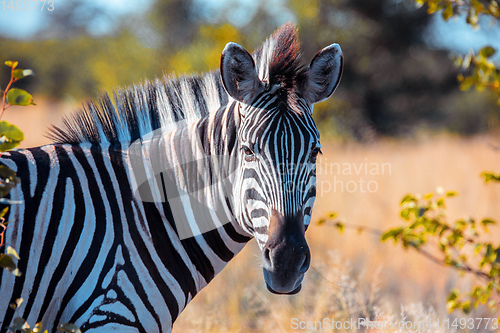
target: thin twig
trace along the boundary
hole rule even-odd
[[[383,235],[384,233],[383,231],[375,228],[366,226],[348,223],[342,223],[346,228],[355,229],[359,231],[365,231],[371,234],[379,236]],[[437,257],[433,255],[428,251],[418,247],[412,245],[412,248],[425,257],[435,263],[445,267],[450,266],[445,263],[444,260]],[[474,269],[467,265],[462,265],[458,266],[452,266],[457,269],[465,272],[473,274],[487,281],[490,281],[490,276],[486,273],[482,271]],[[470,242],[472,240],[465,239]]]
[[[11,77],[9,82],[6,88],[3,93],[2,103],[2,107],[0,110],[0,118],[2,118],[4,112],[9,106],[10,108],[10,104],[6,106],[5,105],[7,93],[10,88],[11,84],[17,81],[18,80],[14,78],[14,67],[12,67],[11,70]]]
[[[492,151],[500,151],[500,146],[497,146],[491,143],[487,144],[494,150]]]

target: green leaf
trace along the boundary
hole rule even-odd
[[[13,72],[13,77],[16,79],[20,79],[24,77],[23,74],[23,70],[21,69],[15,69]]]
[[[450,291],[450,292],[447,299],[447,308],[449,312],[451,312],[457,308],[460,307],[461,304],[459,300],[460,295],[460,291],[457,289],[455,288]]]
[[[477,14],[477,10],[474,8],[472,7],[468,10],[466,18],[466,22],[471,25],[475,28],[477,27],[477,24],[479,19]]]
[[[394,241],[397,241],[397,237],[402,233],[404,228],[400,227],[398,228],[390,229],[381,236],[381,241],[385,241],[390,238],[394,238]]]
[[[21,274],[13,260],[13,258],[11,255],[1,254],[0,255],[0,267],[7,269],[9,271],[16,276],[20,276]]]
[[[409,209],[403,209],[402,211],[401,209],[400,216],[407,221],[409,221],[410,217],[411,210]]]
[[[328,218],[331,219],[335,219],[338,215],[338,213],[334,212],[332,212],[328,214]]]
[[[500,272],[498,268],[494,267],[492,267],[489,272],[489,274],[488,272],[490,278],[493,279],[498,276],[499,272]]]
[[[406,195],[405,195],[401,201],[400,205],[404,205],[404,204],[412,202],[416,202],[417,200],[413,195],[409,194],[408,194]]]
[[[32,331],[35,333],[41,332],[43,328],[42,325],[42,323],[41,322],[37,322]]]
[[[343,233],[343,232],[345,228],[345,224],[341,222],[336,222],[335,225],[339,232],[342,233]]]
[[[22,89],[15,88],[11,88],[7,93],[7,100],[10,105],[26,106],[31,105],[36,105],[34,104],[32,95],[30,94],[26,91]]]
[[[463,312],[466,314],[470,313],[471,308],[471,304],[470,300],[463,302],[462,307]]]
[[[444,11],[442,12],[442,16],[445,21],[447,21],[452,15],[453,17],[453,7],[451,3],[448,3]]]
[[[0,143],[0,152],[5,151],[7,151],[17,147],[20,143],[21,142],[2,142],[4,143]]]
[[[5,142],[0,142],[0,151],[5,151],[13,148],[19,145],[24,139],[24,134],[17,126],[13,125],[6,121],[0,121],[0,138],[3,137]]]
[[[425,200],[429,200],[433,198],[432,197],[435,195],[433,193],[429,193],[423,196],[424,201]]]
[[[493,47],[489,46],[486,46],[479,51],[479,55],[484,56],[482,57],[488,58],[492,56],[496,53],[496,51]]]
[[[454,197],[458,195],[459,194],[455,191],[447,191],[446,194],[447,197]]]
[[[474,245],[474,256],[477,256],[479,254],[483,247],[483,244],[478,243]]]
[[[481,223],[483,227],[486,227],[491,224],[495,224],[497,223],[493,220],[488,218],[486,218],[482,220]]]
[[[20,259],[18,254],[17,253],[15,249],[14,249],[10,246],[8,246],[7,249],[7,254],[12,256],[19,260]]]
[[[15,69],[17,67],[18,63],[18,61],[5,61],[6,62],[4,62],[6,66],[7,64],[7,66]]]
[[[484,10],[484,6],[477,0],[470,0],[470,2],[473,8],[479,13],[483,12]]]
[[[25,319],[21,318],[18,317],[13,320],[13,326],[8,328],[10,329],[8,330],[17,331],[24,331],[29,329],[30,327],[26,321]]]
[[[4,165],[0,165],[0,197],[3,197],[7,195],[13,187],[14,187],[19,183],[19,179],[16,176],[15,172],[11,170],[11,169]],[[5,209],[3,209],[1,214],[4,215]]]
[[[461,83],[460,86],[460,90],[465,91],[470,89],[471,87],[475,82],[474,78],[470,77],[465,77]]]
[[[442,9],[442,4],[441,6],[440,1],[429,1],[428,4],[428,11],[427,9],[428,14],[432,14],[437,11],[441,9]]]
[[[500,174],[496,174],[492,172],[483,172],[482,171],[481,176],[484,177],[484,181],[485,183],[494,182],[500,182]]]
[[[14,78],[19,79],[21,79],[27,76],[34,75],[34,72],[30,69],[15,69],[13,72],[13,74]]]
[[[22,304],[23,300],[22,298],[19,298],[15,300],[16,301],[12,303],[8,306],[11,308],[15,310],[17,308]]]
[[[415,1],[417,8],[418,8],[422,7],[425,3],[427,1],[423,0],[415,0]]]
[[[9,207],[5,207],[0,213],[0,219],[5,216],[9,209]],[[1,223],[0,221],[0,224],[6,225],[6,223]]]
[[[0,178],[4,178],[2,179],[9,178],[13,180],[15,179],[16,174],[13,170],[8,167],[4,165],[0,165]]]
[[[65,324],[63,324],[59,325],[58,330],[63,331],[61,332],[76,333],[81,333],[81,331],[77,325],[69,323]]]
[[[12,271],[16,269],[17,267],[13,260],[13,257],[9,255],[4,254],[0,254],[0,267],[4,268],[10,271]]]
[[[476,287],[475,286],[471,295],[475,298],[479,298],[482,294],[483,293],[483,289],[481,287],[477,286]]]
[[[491,1],[489,7],[488,5],[488,9],[490,12],[494,17],[498,17],[500,13],[499,14],[499,9],[498,2],[496,1]]]
[[[492,245],[489,242],[488,244],[487,242],[486,247],[485,259],[490,263],[494,262],[496,259],[496,252]]]

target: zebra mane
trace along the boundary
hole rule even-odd
[[[272,85],[277,84],[286,89],[291,89],[302,83],[305,78],[306,71],[301,64],[300,44],[296,27],[292,23],[287,23],[273,33],[271,37],[267,39],[261,47],[254,52],[253,57],[256,63],[259,79]]]
[[[176,129],[180,124],[201,118],[228,104],[229,97],[223,86],[220,76],[221,71],[217,70],[200,76],[184,76],[180,77],[166,76],[162,80],[158,79],[140,84],[114,90],[112,99],[106,92],[99,98],[98,102],[87,101],[82,108],[62,119],[62,126],[52,126],[46,135],[56,143],[68,143],[73,144],[85,142],[99,144],[129,144],[160,128]],[[300,45],[296,27],[289,23],[281,27],[256,50],[253,55],[260,80],[272,84],[276,84],[285,89],[292,89],[304,79],[305,71],[300,64]]]
[[[228,96],[223,87],[218,70],[201,76],[187,76],[179,77],[165,76],[163,80],[157,79],[153,82],[149,81],[136,85],[113,91],[113,102],[109,94],[105,93],[100,97],[98,104],[89,100],[83,107],[72,114],[64,117],[62,127],[53,126],[49,131],[48,136],[56,143],[81,143],[85,142],[101,144],[130,143],[159,128],[168,128],[173,129],[180,126],[180,124],[201,118],[227,104]]]

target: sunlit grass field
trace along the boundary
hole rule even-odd
[[[276,296],[267,292],[260,267],[260,255],[255,241],[251,241],[241,253],[193,300],[174,325],[174,332],[313,332],[322,330],[297,328],[299,322],[322,321],[325,317],[341,321],[366,317],[375,320],[444,320],[448,315],[446,309],[446,297],[451,287],[469,288],[474,281],[469,277],[462,277],[448,268],[442,267],[411,251],[404,251],[391,242],[381,243],[377,236],[347,228],[341,235],[332,224],[319,225],[315,222],[329,212],[337,212],[337,220],[347,224],[362,225],[384,230],[405,223],[399,216],[399,202],[406,193],[426,193],[435,191],[438,186],[459,192],[458,196],[447,201],[449,220],[467,216],[477,218],[490,217],[500,221],[500,184],[484,184],[479,175],[484,170],[500,172],[500,136],[495,134],[466,138],[442,134],[437,135],[423,135],[401,141],[386,139],[367,144],[331,140],[322,143],[323,154],[318,159],[318,195],[311,225],[306,235],[312,254],[312,262],[300,293],[294,296]],[[41,101],[37,107],[8,110],[3,119],[17,124],[27,136],[22,146],[28,147],[50,142],[42,136],[49,123],[59,124],[62,110],[72,107]],[[484,308],[471,313],[472,318],[490,315]],[[491,237],[499,242],[499,228],[491,228]],[[451,331],[441,324],[440,331]],[[341,329],[337,331],[356,331],[349,329]]]

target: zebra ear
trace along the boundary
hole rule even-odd
[[[260,81],[257,74],[254,61],[251,55],[246,50],[236,43],[228,43],[222,52],[220,68],[222,81],[227,93],[233,98],[241,102],[250,103],[252,99],[256,94],[260,85]]]
[[[316,54],[309,66],[306,80],[302,89],[302,93],[306,100],[312,104],[320,102],[326,99],[334,92],[340,81],[343,68],[343,55],[340,46],[337,44],[332,44]]]

